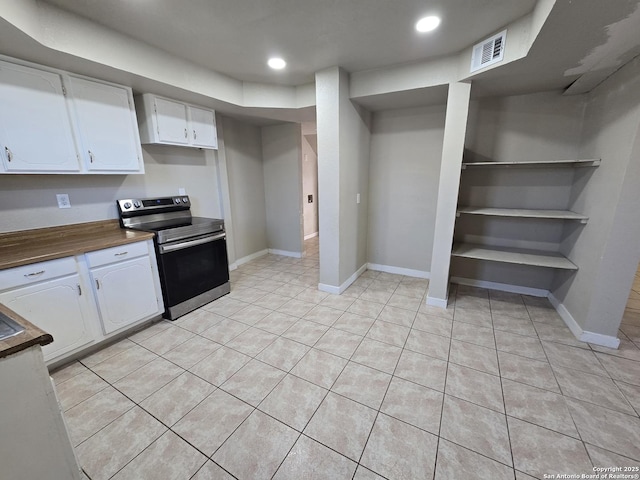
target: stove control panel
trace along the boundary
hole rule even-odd
[[[118,208],[120,214],[133,212],[148,213],[152,213],[155,211],[169,211],[173,209],[185,210],[190,208],[190,200],[188,196],[182,196],[168,197],[164,197],[137,199],[124,199],[116,201]]]

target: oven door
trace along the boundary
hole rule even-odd
[[[158,246],[158,256],[161,279],[164,290],[166,308],[172,307],[228,282],[229,276],[225,232],[191,239],[183,240]]]

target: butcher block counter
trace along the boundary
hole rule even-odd
[[[154,237],[153,233],[121,229],[118,220],[101,221],[5,233],[0,233],[0,270],[81,254],[88,252],[146,240]]]

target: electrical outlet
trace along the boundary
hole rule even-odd
[[[68,194],[56,194],[57,201],[58,205],[58,207],[62,209],[65,208],[71,208],[71,206]]]

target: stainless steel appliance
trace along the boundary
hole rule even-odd
[[[165,303],[165,318],[173,320],[230,292],[229,275],[224,220],[191,216],[191,202],[187,195],[171,197],[117,200],[121,226],[125,228],[155,232],[155,243],[160,277]]]

